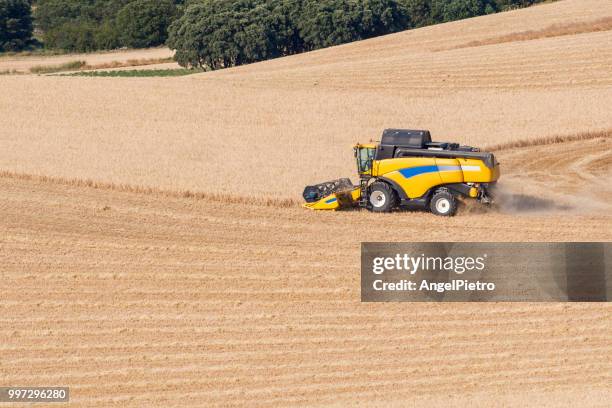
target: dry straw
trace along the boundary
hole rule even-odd
[[[30,68],[30,72],[36,74],[44,74],[61,72],[72,71],[93,70],[104,69],[121,68],[152,65],[173,62],[173,58],[149,58],[147,59],[130,59],[126,61],[112,61],[107,63],[93,64],[87,64],[86,61],[72,61],[57,65],[38,65]]]
[[[110,190],[120,192],[154,195],[170,198],[181,198],[210,201],[234,204],[247,204],[271,207],[279,207],[284,208],[293,207],[299,205],[300,201],[296,199],[267,196],[247,196],[235,195],[227,193],[211,193],[197,192],[189,190],[170,190],[147,186],[141,186],[119,183],[105,182],[89,179],[68,178],[29,174],[7,171],[0,171],[0,177],[28,181],[68,186],[84,187],[102,190]]]
[[[462,44],[456,45],[451,47],[438,49],[438,51],[474,47],[520,41],[526,41],[539,39],[580,34],[585,33],[608,31],[612,29],[612,17],[607,17],[592,21],[587,21],[562,24],[554,24],[540,30],[532,30],[522,31],[485,39],[472,41]]]
[[[612,129],[608,129],[608,130],[585,132],[566,135],[557,135],[535,139],[525,139],[496,144],[487,146],[485,150],[498,151],[507,150],[517,148],[537,146],[563,143],[600,138],[608,139],[612,138]]]

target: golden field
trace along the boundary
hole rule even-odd
[[[229,70],[178,78],[68,78],[29,76],[0,76],[0,106],[4,106],[0,131],[0,169],[33,174],[161,187],[176,190],[212,191],[240,195],[299,197],[304,185],[355,174],[351,144],[377,138],[385,127],[430,128],[434,138],[484,146],[505,141],[612,129],[612,30],[442,51],[433,50],[500,35],[558,24],[564,17],[568,22],[595,21],[612,12],[599,1],[568,1],[427,28]]]
[[[612,16],[612,4],[595,0],[563,0],[555,3],[406,32],[234,69],[177,78],[92,78],[21,75],[0,77],[0,379],[0,384],[70,386],[74,406],[465,406],[607,406],[612,396],[612,309],[608,303],[360,304],[359,250],[361,241],[462,241],[474,238],[493,241],[612,241],[612,161],[612,30],[591,28]],[[494,148],[502,167],[503,201],[490,210],[466,205],[457,217],[444,219],[425,213],[310,212],[297,206],[304,184],[355,175],[351,144],[377,138],[384,127],[429,128],[435,138]]]
[[[18,54],[16,55],[0,56],[0,73],[4,72],[29,73],[33,67],[48,66],[56,66],[76,61],[82,61],[91,66],[100,67],[107,67],[118,64],[124,64],[148,61],[160,60],[171,58],[174,53],[168,48],[158,48],[110,51],[88,54],[65,54],[50,56],[35,55],[23,56]],[[177,67],[176,63],[170,64],[162,64],[170,67]]]

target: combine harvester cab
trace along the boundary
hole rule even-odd
[[[456,214],[458,197],[477,199],[487,205],[491,202],[490,191],[500,177],[499,164],[492,153],[482,152],[477,148],[446,142],[432,142],[429,130],[417,130],[387,129],[383,133],[381,143],[357,144],[354,149],[360,181],[359,186],[354,186],[349,179],[341,179],[307,187],[304,191],[305,207],[317,210],[331,210],[359,206],[374,212],[388,212],[397,208],[418,209],[428,209],[436,215],[451,216]]]

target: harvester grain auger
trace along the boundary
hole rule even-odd
[[[317,210],[333,210],[354,207],[362,207],[374,212],[388,212],[397,208],[418,209],[428,209],[436,215],[451,216],[457,212],[457,197],[473,198],[485,204],[491,203],[490,191],[500,177],[499,164],[492,153],[482,152],[477,148],[446,142],[432,142],[429,130],[415,130],[388,129],[383,132],[381,143],[356,144],[354,149],[360,181],[359,185],[355,185],[347,178],[332,181],[306,187],[303,194],[306,208]]]

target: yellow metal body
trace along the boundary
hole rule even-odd
[[[410,199],[422,197],[428,190],[439,185],[458,183],[489,183],[497,181],[499,177],[499,168],[497,164],[492,168],[488,168],[482,160],[476,159],[454,158],[412,157],[408,158],[394,158],[377,161],[373,160],[371,176],[376,177],[381,177],[392,181],[401,187]],[[470,196],[475,197],[479,194],[477,189],[470,191]]]
[[[500,177],[500,167],[496,162],[493,168],[488,168],[482,160],[475,158],[448,158],[426,157],[407,157],[379,160],[371,160],[371,167],[362,170],[360,174],[391,181],[402,189],[410,200],[421,197],[434,187],[447,184],[464,183],[471,185],[468,196],[476,199],[479,195],[479,183],[495,183]],[[353,206],[359,201],[361,194],[360,187],[353,188],[355,189],[336,192],[325,197],[318,201],[304,204],[303,206],[314,210],[333,210]],[[362,154],[362,149],[367,149],[372,155],[378,144],[370,143],[368,144],[358,144],[354,147],[357,157]]]

